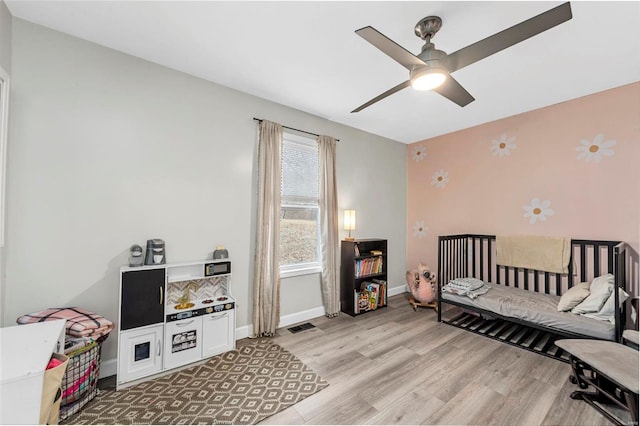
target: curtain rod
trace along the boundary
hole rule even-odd
[[[287,129],[296,131],[316,136],[320,136],[318,134],[302,130],[286,126],[282,125],[281,124],[282,127]],[[257,118],[254,117],[253,120],[260,122],[264,121],[263,119]],[[337,139],[335,140],[338,142],[341,140]]]

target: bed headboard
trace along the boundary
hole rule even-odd
[[[496,235],[460,234],[462,235],[439,236],[438,261],[438,276],[439,290],[452,279],[459,277],[474,277],[490,283],[520,288],[541,293],[561,295],[569,288],[578,283],[588,281],[603,274],[610,273],[614,275],[616,286],[626,289],[626,269],[627,243],[616,241],[571,239],[571,257],[568,274],[551,273],[537,270],[496,265]],[[624,322],[625,312],[624,307],[622,311],[616,310],[616,325]],[[618,298],[617,291],[614,297]]]

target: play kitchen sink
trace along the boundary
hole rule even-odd
[[[197,295],[198,288],[198,284],[194,281],[188,281],[185,290],[184,295],[179,299],[179,303],[173,307],[174,309],[179,310],[187,309],[195,306],[195,303],[191,302],[190,297],[190,289],[194,289]],[[171,297],[171,294],[168,296]]]
[[[179,310],[187,309],[192,307],[195,306],[195,303],[191,302],[187,302],[183,303],[180,303],[174,306],[174,309]]]

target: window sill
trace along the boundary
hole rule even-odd
[[[313,266],[315,267],[310,267],[295,269],[291,269],[284,271],[280,271],[280,278],[284,279],[299,276],[314,274],[323,272],[321,266]]]

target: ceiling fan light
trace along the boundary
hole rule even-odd
[[[439,69],[429,69],[417,74],[411,78],[411,85],[413,89],[420,91],[432,90],[442,85],[445,81],[447,77],[446,73]]]

